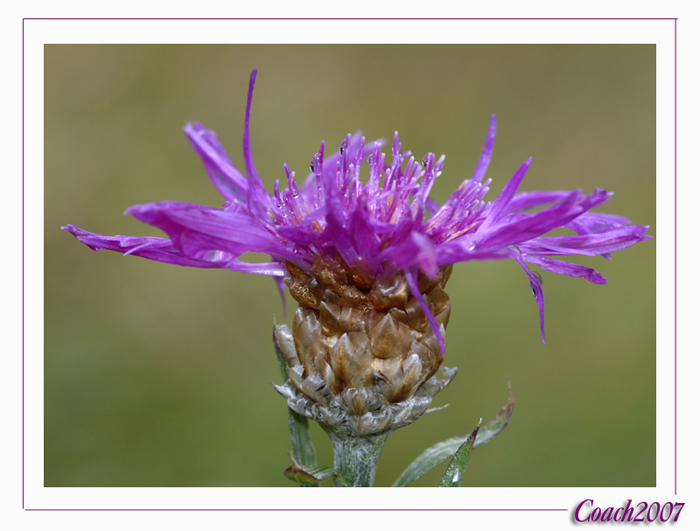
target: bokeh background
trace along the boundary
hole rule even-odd
[[[160,235],[158,231],[120,214],[131,204],[174,199],[219,206],[222,202],[181,129],[186,122],[198,120],[216,131],[239,169],[248,77],[254,66],[259,69],[252,114],[252,144],[257,167],[269,190],[286,162],[302,176],[323,138],[335,149],[346,133],[362,129],[368,139],[390,138],[397,129],[404,146],[420,157],[428,151],[447,154],[445,168],[431,196],[441,202],[474,170],[492,112],[498,115],[496,146],[488,176],[493,179],[491,200],[527,156],[535,159],[520,190],[603,188],[617,193],[601,210],[623,215],[655,232],[655,48],[651,45],[332,45],[197,45],[46,45],[45,50],[45,486],[295,486],[283,476],[289,447],[286,405],[269,384],[281,380],[271,345],[271,321],[285,322],[277,290],[269,278],[216,270],[185,269],[109,252],[94,253],[59,227],[69,223],[103,234]],[[510,425],[495,441],[474,451],[464,486],[655,486],[655,240],[615,253],[612,263],[598,257],[578,261],[597,268],[610,282],[604,287],[544,272],[547,344],[541,343],[537,310],[524,272],[513,261],[458,264],[448,286],[453,302],[445,364],[461,369],[455,381],[436,398],[433,405],[452,404],[391,435],[378,466],[376,485],[390,485],[405,467],[430,444],[471,431],[481,417],[490,420],[507,401],[509,381],[517,402]],[[331,465],[333,457],[325,433],[313,428],[320,463]],[[416,485],[436,486],[444,464],[423,477]]]

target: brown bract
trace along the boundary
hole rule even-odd
[[[443,359],[438,342],[418,300],[412,294],[403,273],[375,278],[366,261],[360,261],[349,266],[339,260],[332,262],[318,259],[309,274],[288,262],[287,267],[291,275],[287,281],[291,294],[300,305],[295,313],[292,332],[295,352],[283,348],[282,353],[288,366],[290,379],[299,391],[314,401],[319,389],[309,390],[309,380],[338,396],[374,397],[371,401],[355,400],[349,406],[352,414],[360,416],[388,404],[403,402],[413,396],[419,387],[436,373]],[[433,280],[421,275],[419,288],[443,333],[450,316],[450,298],[443,289],[451,272],[450,266],[441,269]],[[369,392],[356,395],[352,390]]]

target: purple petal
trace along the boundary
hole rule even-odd
[[[631,224],[630,220],[622,216],[607,213],[595,212],[587,212],[576,219],[576,222],[585,225],[590,231],[596,233],[611,228]]]
[[[651,236],[643,234],[648,230],[648,226],[631,225],[595,234],[543,237],[535,238],[519,245],[523,253],[527,254],[548,255],[586,255],[591,256],[614,252],[629,247],[633,244],[651,239]]]
[[[429,197],[426,200],[426,208],[430,217],[433,217],[440,210],[441,206],[435,201]]]
[[[468,241],[452,241],[436,246],[436,252],[437,262],[439,266],[452,264],[474,260],[498,260],[510,258],[510,248],[501,248],[490,250],[481,250],[476,248],[472,248]]]
[[[276,227],[275,231],[280,238],[302,246],[312,246],[319,243],[320,234],[319,230],[326,215],[327,209],[325,205],[306,216],[299,225],[283,225]]]
[[[528,255],[523,255],[523,260],[527,262],[533,263],[538,266],[547,271],[567,276],[585,279],[596,284],[604,284],[608,281],[595,270],[591,268],[558,260],[538,256]]]
[[[541,335],[543,343],[546,343],[545,339],[544,324],[544,312],[545,308],[544,301],[544,297],[540,277],[536,275],[528,268],[519,252],[513,249],[512,256],[520,266],[521,266],[528,276],[532,293],[534,296],[539,308],[540,314],[540,321]]]
[[[427,199],[439,172],[441,172],[443,157],[438,161],[436,163],[434,153],[429,153],[423,158],[423,163],[425,166],[424,174],[418,189],[415,194],[415,198],[413,206],[414,210],[422,216],[423,215]]]
[[[441,327],[436,321],[428,304],[420,292],[418,284],[417,273],[405,270],[404,275],[409,285],[412,295],[418,300],[422,310],[432,329],[438,342],[443,358],[445,354],[445,344]]]
[[[582,235],[605,232],[612,228],[619,228],[631,222],[624,217],[607,214],[586,212],[565,226],[572,230],[577,234]],[[610,253],[602,253],[603,257],[608,260],[612,260]]]
[[[415,246],[416,250],[415,259],[421,269],[429,278],[433,278],[437,275],[438,269],[434,245],[426,236],[414,230],[411,234],[411,240]]]
[[[231,201],[238,200],[244,202],[247,196],[248,183],[244,176],[237,170],[218,140],[215,131],[207,130],[201,123],[197,122],[193,125],[189,123],[185,126],[184,130],[193,147],[202,160],[211,181],[225,198]]]
[[[281,260],[290,259],[296,262],[299,258],[293,253],[248,215],[244,212],[228,210],[224,211],[189,203],[165,202],[131,206],[126,212],[141,221],[157,227],[166,232],[176,247],[182,251],[184,255],[199,258],[212,251],[222,251],[237,256],[249,251],[269,254]]]
[[[494,146],[496,130],[496,116],[494,113],[491,118],[489,128],[481,155],[474,172],[469,182],[481,182],[486,173],[489,166]]]
[[[380,241],[370,222],[371,216],[367,201],[365,196],[361,196],[357,206],[350,216],[348,222],[348,229],[353,241],[353,246],[357,251],[358,255],[364,257],[372,257],[376,256],[379,250]]]
[[[525,210],[539,206],[553,203],[564,199],[572,193],[569,191],[532,191],[530,192],[523,192],[515,196],[510,203],[508,208],[508,212],[513,212]]]
[[[71,233],[80,241],[95,251],[104,250],[110,250],[123,253],[127,255],[131,254],[155,261],[188,267],[207,268],[222,268],[234,271],[280,277],[287,275],[286,270],[281,264],[275,262],[267,263],[245,263],[222,254],[211,253],[211,260],[197,259],[185,256],[177,249],[169,239],[154,237],[117,236],[109,237],[87,231],[72,225],[68,225],[60,228]]]
[[[593,194],[586,196],[577,191],[572,192],[569,197],[560,203],[553,206],[531,214],[510,214],[504,217],[499,223],[488,230],[482,225],[477,232],[475,244],[483,250],[489,250],[519,244],[565,225],[588,210],[597,206],[607,200],[609,193],[599,189]]]
[[[248,175],[247,205],[250,211],[255,213],[262,218],[266,217],[266,211],[270,208],[272,203],[256,170],[252,154],[250,138],[250,118],[254,85],[256,79],[257,69],[254,69],[250,76],[243,140],[243,149],[244,161]]]
[[[489,212],[481,227],[485,230],[497,223],[503,214],[507,212],[508,207],[532,162],[532,158],[529,158],[522,164],[503,189],[494,203],[493,203]]]
[[[379,263],[387,262],[393,265],[395,269],[406,269],[418,267],[430,278],[434,278],[438,270],[438,263],[437,259],[436,248],[430,239],[416,230],[414,230],[399,244],[391,245],[384,251],[378,254],[375,261]]]

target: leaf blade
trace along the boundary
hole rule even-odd
[[[307,418],[288,408],[288,418],[293,460],[303,466],[316,466],[316,461],[315,448],[309,430],[309,424]],[[284,381],[288,380],[287,369],[287,364],[282,354],[281,349],[276,335],[273,331],[273,342],[279,367]],[[318,486],[317,483],[308,484],[300,483],[304,486]]]
[[[460,487],[462,482],[463,475],[466,470],[481,424],[481,419],[474,431],[467,437],[466,441],[462,444],[454,455],[443,476],[438,485],[440,487]]]
[[[406,487],[412,483],[428,471],[456,453],[467,440],[470,434],[460,437],[454,437],[440,442],[427,449],[409,465],[394,483],[392,487]],[[505,428],[511,417],[514,406],[514,398],[511,391],[509,401],[490,422],[481,428],[474,442],[473,448],[489,442]]]
[[[514,397],[512,392],[509,388],[510,393],[510,397],[508,402],[491,421],[490,421],[480,430],[474,445],[476,447],[489,442],[499,434],[506,426],[509,422],[514,408]]]
[[[304,486],[318,486],[318,483],[331,476],[337,477],[341,482],[343,481],[339,474],[335,469],[321,465],[302,465],[296,462],[290,451],[291,465],[283,473],[285,477]]]

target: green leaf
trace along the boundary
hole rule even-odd
[[[288,417],[292,449],[293,459],[302,466],[316,466],[316,461],[315,448],[309,430],[308,419],[289,408],[288,409]],[[275,334],[273,332],[273,342],[279,366],[284,380],[288,380],[287,369],[287,365],[281,353]],[[299,482],[304,486],[317,486],[317,481],[310,484]]]
[[[497,436],[507,425],[511,417],[514,406],[514,398],[512,392],[509,388],[510,396],[508,403],[501,409],[497,415],[482,428],[480,430],[473,446],[476,447],[489,442]]]
[[[303,486],[317,486],[319,482],[329,477],[334,476],[343,483],[345,483],[337,471],[329,467],[318,465],[299,465],[290,452],[291,466],[284,471],[284,476],[291,480],[295,481]]]
[[[289,427],[292,446],[292,451],[295,458],[303,465],[314,465],[316,462],[315,450],[309,429],[308,419],[305,417],[288,408]]]
[[[440,487],[457,487],[461,486],[463,475],[467,467],[481,424],[481,419],[475,430],[468,436],[466,441],[461,445],[455,454],[438,485]]]
[[[428,471],[457,452],[462,445],[466,443],[470,434],[463,437],[454,437],[438,443],[424,451],[417,459],[413,461],[394,483],[393,487],[405,487],[409,485]],[[514,398],[511,392],[509,401],[492,420],[480,429],[472,447],[474,448],[489,442],[505,428],[511,417],[514,405]]]

